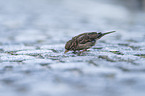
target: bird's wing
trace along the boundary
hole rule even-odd
[[[89,36],[88,34],[82,34],[77,37],[77,42],[80,44],[84,44],[88,42],[91,42],[92,41]]]

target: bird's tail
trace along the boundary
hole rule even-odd
[[[116,32],[117,31],[109,31],[111,32],[101,33],[102,32],[98,33],[97,38],[99,39],[105,35]]]

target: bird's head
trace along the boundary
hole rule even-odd
[[[65,48],[65,52],[63,53],[67,53],[70,49],[71,51],[72,40],[70,40],[66,43]]]

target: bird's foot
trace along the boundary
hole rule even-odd
[[[75,54],[76,54],[76,51],[72,52]]]
[[[88,50],[86,49],[85,49],[81,51],[77,54],[80,55],[84,52]]]

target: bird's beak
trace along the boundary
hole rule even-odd
[[[65,50],[64,54],[65,53],[66,53],[70,50]]]

